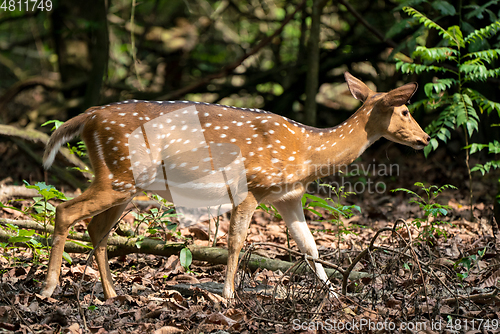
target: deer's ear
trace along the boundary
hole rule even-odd
[[[384,101],[387,105],[395,107],[403,105],[407,103],[417,90],[418,86],[419,85],[415,82],[409,83],[404,85],[389,92],[384,96]]]
[[[354,97],[355,98],[363,102],[367,99],[369,95],[374,93],[371,89],[360,80],[350,74],[351,73],[346,72],[344,74],[349,89],[351,93]]]

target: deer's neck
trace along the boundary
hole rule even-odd
[[[305,149],[312,152],[309,163],[312,168],[308,169],[315,174],[310,177],[323,177],[333,174],[339,167],[348,165],[361,155],[371,144],[381,137],[381,136],[371,132],[367,125],[371,111],[372,110],[364,106],[354,113],[350,118],[333,128],[319,129],[310,134],[309,140],[307,140]]]

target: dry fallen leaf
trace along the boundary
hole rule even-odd
[[[82,334],[83,332],[78,323],[74,323],[68,327],[64,330],[64,333],[78,334]]]
[[[164,326],[154,331],[153,334],[171,334],[183,332],[183,330],[176,327],[170,326]]]

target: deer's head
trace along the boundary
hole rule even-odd
[[[361,81],[350,74],[346,71],[345,76],[349,88],[354,97],[365,103],[361,109],[368,115],[368,121],[365,128],[368,136],[383,137],[395,142],[409,146],[415,149],[422,149],[429,144],[430,136],[424,132],[412,116],[407,108],[406,104],[416,91],[418,86],[417,83],[409,83],[385,93],[376,93]]]

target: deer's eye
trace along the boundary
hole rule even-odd
[[[408,114],[408,110],[404,110],[402,113],[402,115],[406,117]]]

